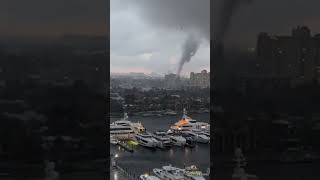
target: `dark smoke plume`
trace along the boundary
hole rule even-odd
[[[135,7],[136,13],[148,23],[155,27],[165,28],[170,31],[174,31],[181,30],[181,33],[192,34],[188,36],[186,40],[182,47],[182,56],[178,66],[177,76],[181,73],[184,64],[190,61],[197,51],[200,44],[200,41],[205,40],[209,41],[210,37],[210,0],[141,0],[137,1],[129,0],[112,0],[112,2],[122,6],[129,3],[131,6]]]
[[[199,47],[200,43],[193,35],[189,35],[186,40],[183,46],[183,48],[182,55],[180,61],[178,65],[177,76],[179,76],[185,63],[190,62],[191,58],[194,56],[197,51]]]
[[[216,43],[221,43],[225,37],[225,35],[230,25],[232,17],[233,16],[235,12],[242,3],[249,3],[253,0],[222,0],[220,7],[219,5],[219,10],[218,19],[216,20],[216,24],[214,25],[213,40]]]

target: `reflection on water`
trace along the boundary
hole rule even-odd
[[[185,156],[186,158],[189,154],[189,148],[185,148],[185,154],[184,152]]]
[[[173,149],[168,150],[170,151],[170,157],[173,157],[174,156],[174,152]]]

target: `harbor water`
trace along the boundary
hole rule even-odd
[[[182,168],[185,166],[195,165],[204,172],[206,172],[210,165],[210,144],[202,144],[198,143],[194,148],[182,147],[177,147],[173,146],[172,148],[166,150],[156,149],[150,149],[137,145],[133,147],[134,151],[133,153],[124,150],[118,146],[114,145],[110,145],[110,153],[114,155],[117,154],[118,156],[116,160],[119,166],[135,177],[145,173],[152,174],[153,168],[160,168],[163,166],[171,164],[173,166]],[[170,126],[176,122],[180,119],[182,115],[178,114],[177,116],[165,116],[157,117],[159,116],[147,117],[135,116],[129,117],[129,121],[136,122],[140,121],[143,124],[147,131],[152,132],[160,130],[168,130]],[[199,121],[205,122],[209,122],[210,114],[208,113],[204,113],[200,114],[189,114],[190,117]],[[116,170],[111,170],[110,179],[117,180],[123,180],[127,179],[122,173]],[[122,117],[118,117],[114,118],[111,118],[111,122],[115,121],[120,119]]]

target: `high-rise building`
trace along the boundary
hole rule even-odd
[[[190,85],[192,86],[196,86],[204,88],[209,87],[210,87],[210,72],[205,71],[207,70],[202,70],[201,73],[197,73],[191,72],[190,75]]]
[[[260,33],[258,37],[257,48],[257,60],[256,69],[257,73],[269,76],[278,77],[282,77],[290,78],[294,82],[304,82],[302,83],[310,82],[318,78],[319,72],[318,72],[320,61],[320,34],[312,36],[309,28],[305,26],[298,26],[292,30],[292,34],[288,36],[271,35],[266,33]]]

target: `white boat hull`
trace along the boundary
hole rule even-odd
[[[172,136],[171,138],[170,136],[171,143],[172,145],[179,146],[185,146],[186,142],[186,139],[182,137],[177,138]]]

